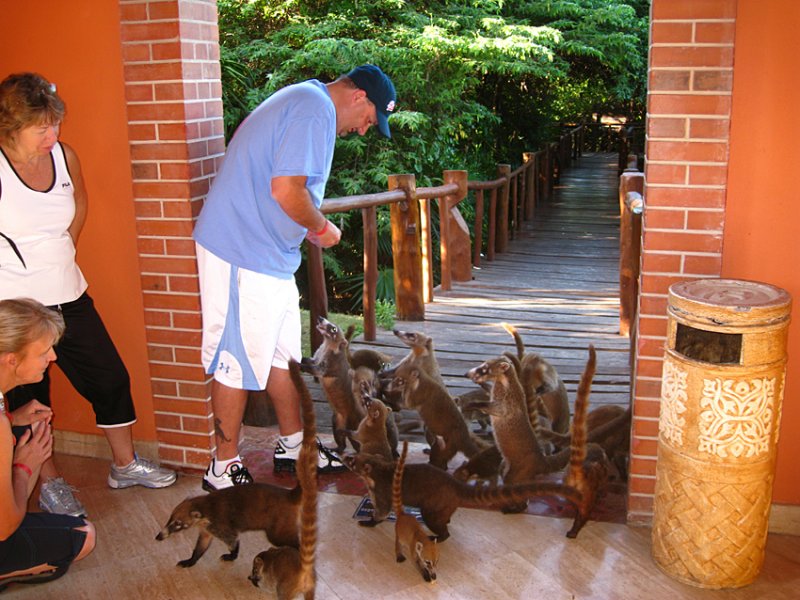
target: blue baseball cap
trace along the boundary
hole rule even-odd
[[[391,80],[379,67],[369,64],[356,67],[346,75],[357,87],[365,91],[368,99],[375,105],[379,132],[387,138],[391,138],[388,120],[388,116],[394,111],[396,99],[396,90]]]

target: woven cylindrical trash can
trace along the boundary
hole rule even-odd
[[[705,588],[728,588],[745,586],[753,581],[762,567],[767,532],[785,376],[787,336],[792,298],[785,290],[761,283],[727,279],[709,279],[674,284],[669,288],[667,345],[663,368],[652,538],[652,554],[657,565],[669,575],[682,582]]]

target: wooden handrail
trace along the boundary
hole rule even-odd
[[[562,169],[582,153],[583,126],[578,126],[564,133],[558,141],[536,152],[524,152],[522,165],[512,170],[510,165],[498,165],[499,178],[486,181],[467,181],[467,171],[444,171],[442,185],[417,188],[414,175],[389,175],[389,191],[325,199],[320,211],[327,215],[361,209],[364,235],[364,340],[374,342],[377,333],[375,307],[378,275],[377,252],[377,206],[389,205],[391,214],[396,306],[398,320],[424,320],[424,304],[433,300],[432,237],[429,200],[436,199],[439,205],[441,290],[451,289],[452,281],[464,281],[472,278],[472,267],[480,265],[484,222],[488,231],[486,259],[492,262],[497,252],[506,252],[509,239],[516,235],[523,222],[534,217],[535,205],[550,197],[554,184],[556,164]],[[327,316],[327,295],[321,249],[308,243],[307,248],[311,322],[321,315]],[[474,248],[470,251],[470,232],[457,207],[470,193],[475,192]],[[322,342],[315,328],[311,326],[312,350]],[[488,212],[484,204],[485,190],[490,191]]]

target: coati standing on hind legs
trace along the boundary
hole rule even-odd
[[[323,342],[311,359],[304,358],[302,362],[303,370],[312,374],[319,379],[332,410],[332,427],[337,453],[342,453],[346,447],[347,431],[355,431],[365,413],[361,403],[354,400],[350,378],[350,366],[345,351],[348,343],[338,326],[320,316],[316,327],[323,337]],[[358,450],[357,444],[351,440],[354,450]]]
[[[509,324],[503,322],[502,326],[513,336],[517,350],[516,358],[510,353],[504,353],[508,358],[512,360],[517,368],[520,382],[523,388],[532,424],[534,424],[534,409],[536,405],[535,396],[539,396],[546,412],[545,416],[551,420],[553,432],[566,433],[569,429],[570,413],[567,390],[556,369],[542,356],[534,352],[526,352],[524,344],[518,330]]]
[[[426,429],[434,438],[430,451],[430,463],[446,470],[449,462],[459,451],[469,458],[481,451],[487,444],[475,437],[469,430],[458,408],[446,389],[421,368],[408,363],[400,366],[395,371],[395,375],[388,387],[391,392],[401,392],[404,405],[410,409],[416,409],[425,424]],[[443,445],[438,442],[439,436],[443,441]]]
[[[315,572],[315,556],[317,533],[317,453],[315,417],[312,399],[301,377],[299,365],[293,361],[289,365],[292,379],[300,394],[303,414],[303,439],[297,466],[298,481],[303,490],[300,511],[300,525],[299,548],[288,546],[271,548],[258,554],[254,559],[250,580],[257,588],[262,581],[276,592],[278,600],[291,600],[302,593],[304,600],[313,600],[315,596],[316,577]]]
[[[439,552],[436,539],[431,539],[423,530],[416,517],[404,512],[402,497],[402,485],[403,475],[408,449],[408,442],[404,440],[402,452],[395,468],[392,491],[392,503],[396,518],[395,527],[395,552],[397,562],[404,562],[409,555],[413,557],[416,565],[425,580],[429,582],[436,580],[436,568],[439,556]]]

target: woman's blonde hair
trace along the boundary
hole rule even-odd
[[[29,298],[0,300],[0,354],[20,352],[29,344],[46,336],[52,337],[54,344],[60,339],[64,331],[65,325],[61,314],[46,307],[37,301]]]
[[[54,125],[62,121],[66,113],[66,108],[63,101],[56,92],[56,86],[37,73],[25,72],[10,75],[0,83],[0,142],[8,143],[18,131],[32,125]]]

